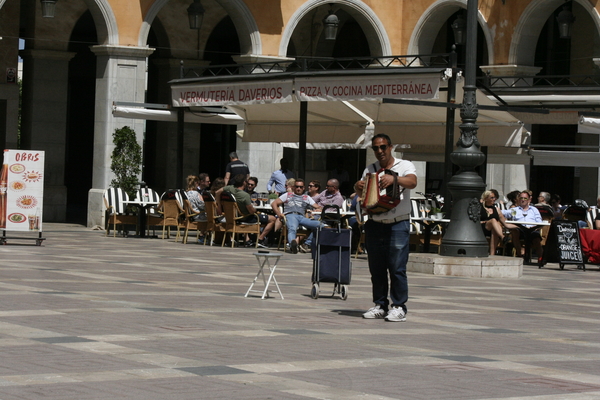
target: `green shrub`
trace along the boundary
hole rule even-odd
[[[135,131],[127,126],[115,130],[113,134],[113,142],[115,147],[112,153],[111,171],[114,173],[115,177],[110,184],[113,188],[121,188],[128,194],[131,199],[135,198],[137,188],[139,181],[139,175],[141,171],[142,155],[142,150],[136,139]]]

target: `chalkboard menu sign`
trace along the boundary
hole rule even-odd
[[[561,270],[565,264],[575,264],[584,266],[584,264],[579,233],[579,229],[577,221],[553,221],[551,225],[550,232],[546,242],[543,259],[547,262],[558,262]]]

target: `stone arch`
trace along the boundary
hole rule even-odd
[[[560,5],[564,4],[564,0],[533,0],[522,14],[515,28],[510,47],[508,63],[517,65],[530,66],[534,66],[535,53],[539,35],[549,17]],[[593,21],[596,28],[596,35],[600,35],[600,16],[598,12],[590,2],[586,0],[572,0],[576,3],[584,8],[589,14]]]
[[[119,44],[119,37],[116,19],[114,13],[107,0],[84,0],[90,11],[94,20],[98,37],[98,44],[102,44],[115,45]]]
[[[98,44],[118,44],[118,32],[116,20],[112,9],[106,0],[83,0],[90,11],[94,20],[98,37]],[[0,9],[2,8],[7,0],[0,0]],[[59,8],[61,3],[58,3]]]
[[[252,14],[245,3],[241,0],[221,0],[217,3],[225,10],[232,20],[238,33],[242,55],[258,55],[262,54],[262,45],[258,27]],[[145,46],[151,25],[153,21],[159,12],[170,0],[158,0],[153,3],[145,17],[140,32],[138,43],[139,46]]]
[[[467,0],[438,0],[433,4],[421,15],[411,36],[408,47],[408,54],[431,54],[435,40],[442,26],[448,19],[453,14],[460,8],[467,9]],[[482,29],[484,35],[488,56],[488,64],[493,65],[495,57],[494,54],[493,37],[488,25],[482,13],[478,10],[477,20],[479,25]]]
[[[391,55],[391,44],[388,36],[382,23],[373,10],[360,0],[309,0],[296,10],[289,20],[282,35],[279,50],[279,56],[284,57],[286,56],[289,43],[296,28],[300,21],[313,9],[324,5],[333,4],[339,4],[344,6],[344,10],[354,18],[359,24],[366,36],[373,56],[384,56]]]

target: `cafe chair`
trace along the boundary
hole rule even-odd
[[[150,226],[154,227],[160,225],[162,218],[157,210],[158,204],[155,204],[160,202],[160,197],[157,192],[150,188],[140,188],[136,193],[135,201],[139,202],[142,206],[146,203],[156,203],[154,204],[149,204],[145,205],[146,225],[148,237],[150,233]]]
[[[138,201],[142,203],[148,202],[152,202],[157,203],[160,201],[160,197],[157,192],[150,188],[141,188],[137,190],[135,202],[136,201]]]
[[[220,222],[217,222],[217,218],[220,218],[220,215],[218,215],[216,202],[214,196],[210,192],[206,192],[202,194],[203,200],[205,203],[205,210],[207,217],[207,223],[205,235],[205,239],[204,244],[206,245],[210,243],[211,247],[215,240],[216,233],[220,233],[224,232],[224,223]]]
[[[234,247],[236,235],[239,234],[253,234],[260,235],[261,229],[260,220],[255,223],[241,222],[241,220],[246,217],[241,213],[233,195],[227,192],[221,192],[220,202],[225,216],[224,231],[222,242],[222,247],[224,246],[227,235],[227,233],[231,233],[231,247]],[[255,242],[255,247],[258,247],[258,239]]]
[[[287,224],[285,216],[281,220],[282,226],[280,230],[277,250],[279,250],[283,247],[284,251],[286,247],[288,233],[287,228]],[[299,226],[297,230],[296,235],[299,239],[301,244],[309,235],[311,231],[302,226]],[[283,212],[281,206],[279,210]]]
[[[161,239],[165,239],[165,232],[166,234],[166,238],[170,238],[170,231],[171,227],[175,227],[177,229],[176,240],[177,242],[180,236],[181,221],[185,215],[184,211],[176,197],[163,194],[162,198],[158,206],[157,211],[162,217],[161,221],[156,225],[162,227],[163,234]]]
[[[598,210],[597,208],[589,208],[586,215],[586,220],[589,229],[595,229],[595,222]]]
[[[340,226],[341,222],[341,218],[340,207],[336,205],[325,205],[321,211],[320,217],[320,221],[327,225],[327,226],[336,228]]]
[[[135,225],[137,232],[138,226],[138,216],[127,211],[127,205],[122,201],[129,201],[129,197],[125,191],[119,188],[109,188],[104,193],[103,198],[106,209],[105,214],[105,224],[106,231],[105,236],[109,235],[111,223],[113,226],[113,237],[116,237],[117,225],[120,225],[124,236],[126,236],[126,232],[124,225]]]
[[[184,204],[184,209],[185,217],[182,222],[182,225],[185,230],[182,242],[183,244],[187,244],[188,234],[189,230],[197,230],[196,242],[200,237],[200,233],[205,233],[208,225],[207,221],[203,221],[195,220],[194,218],[203,213],[194,211],[189,200],[183,200]]]

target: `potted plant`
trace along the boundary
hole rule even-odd
[[[434,219],[441,219],[443,218],[443,214],[441,209],[436,207],[433,207],[431,210],[433,220]]]
[[[139,180],[139,175],[141,171],[142,155],[142,150],[137,141],[135,131],[127,126],[115,130],[113,137],[114,148],[112,154],[111,170],[115,176],[111,181],[110,185],[115,188],[120,188],[124,190],[131,199],[135,198],[137,188]]]

